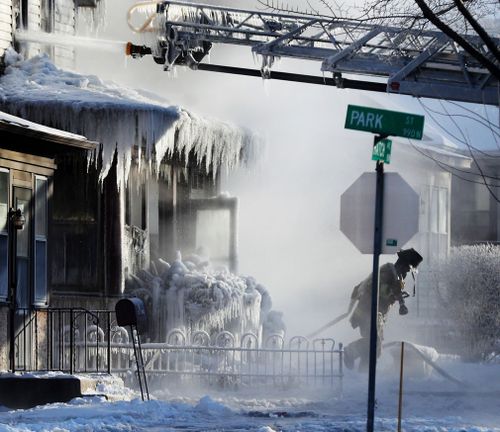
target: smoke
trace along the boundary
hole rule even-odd
[[[223,188],[239,199],[239,251],[240,273],[253,276],[267,286],[273,300],[273,308],[283,311],[289,334],[308,334],[346,310],[352,287],[371,273],[371,255],[361,255],[339,229],[339,211],[340,195],[365,171],[372,171],[375,165],[371,160],[372,135],[343,130],[347,103],[363,104],[365,95],[351,91],[312,85],[271,81],[176,68],[174,72],[166,72],[149,57],[132,61],[119,52],[114,55],[94,49],[78,48],[78,70],[133,87],[138,87],[205,116],[218,118],[253,129],[265,138],[267,150],[258,166],[225,175]],[[129,40],[141,44],[141,38],[131,33],[126,24],[125,13],[133,0],[106,0],[106,27],[99,31],[98,37],[109,40]],[[209,60],[213,63],[258,68],[248,47],[214,46]],[[320,75],[320,62],[280,60],[274,67],[279,70]],[[343,323],[323,334],[344,342],[356,336],[347,323]],[[257,7],[252,1],[237,3],[250,9]],[[86,37],[84,25],[79,32]]]

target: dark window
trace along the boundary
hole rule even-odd
[[[20,4],[21,10],[20,12],[21,22],[20,24],[23,29],[28,29],[28,0],[20,0]]]
[[[30,259],[31,255],[30,251],[31,241],[30,235],[32,235],[31,229],[31,210],[30,203],[33,190],[22,187],[13,187],[14,208],[20,209],[24,216],[25,220],[24,227],[16,232],[17,238],[17,244],[16,248],[17,252],[17,267],[16,271],[17,275],[17,300],[19,308],[28,308],[30,303],[30,281],[31,272]]]
[[[7,224],[8,216],[8,210],[9,172],[6,170],[0,169],[0,301],[6,301],[8,297],[8,228]]]
[[[130,177],[128,184],[126,194],[126,211],[125,220],[127,225],[131,226],[135,226],[144,230],[146,229],[146,188],[145,184],[137,184],[132,179],[137,177]]]
[[[54,27],[54,0],[42,0],[41,5],[41,29],[44,31],[49,33],[53,31]]]
[[[35,272],[34,279],[35,284],[34,291],[34,304],[38,306],[42,306],[47,304],[47,178],[37,176],[35,182],[35,232],[35,263],[34,268]]]

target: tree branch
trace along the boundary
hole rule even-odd
[[[438,18],[425,2],[424,0],[414,0],[421,10],[425,18],[427,18],[430,22],[464,49],[469,54],[479,62],[498,80],[500,80],[500,67],[498,66],[480,52],[465,39],[446,24]]]
[[[485,30],[472,15],[469,11],[465,6],[462,0],[453,0],[458,9],[465,18],[470,24],[479,36],[484,42],[490,51],[500,63],[500,52],[498,48],[494,42]]]

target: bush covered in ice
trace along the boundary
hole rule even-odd
[[[149,270],[141,270],[136,274],[130,276],[126,282],[126,295],[142,298],[146,306],[150,323],[149,328],[149,337],[156,341],[167,341],[168,333],[175,329],[179,329],[188,334],[202,329],[212,335],[223,330],[230,330],[237,338],[246,333],[253,333],[260,340],[268,334],[278,333],[284,335],[285,330],[281,314],[271,311],[272,305],[271,298],[266,288],[253,278],[234,274],[225,269],[214,269],[207,260],[195,255],[190,256],[183,260],[180,255],[171,264],[161,259],[153,262]]]
[[[452,248],[449,258],[441,263],[437,276],[446,288],[440,290],[440,308],[443,317],[447,318],[452,325],[455,334],[459,335],[463,347],[462,356],[467,360],[477,361],[478,360],[487,361],[500,358],[500,246],[486,244],[482,245],[464,246]]]

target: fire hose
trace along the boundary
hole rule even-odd
[[[459,385],[465,385],[464,382],[457,379],[452,376],[439,366],[427,356],[416,346],[410,342],[405,342],[417,355],[421,357],[423,361],[429,365],[439,374],[445,378]],[[349,316],[353,309],[355,304],[356,300],[351,300],[348,310],[346,313],[340,315],[317,330],[307,336],[308,339],[312,338],[328,328],[333,326],[344,319]],[[388,342],[381,345],[385,348],[398,345],[402,342],[398,341],[394,341],[392,342]]]

